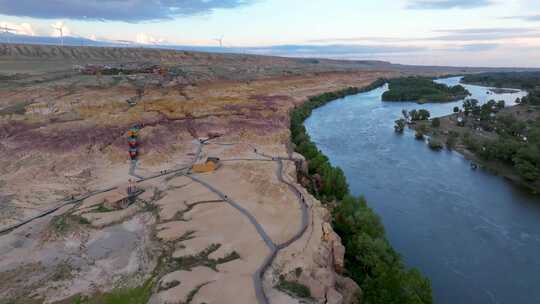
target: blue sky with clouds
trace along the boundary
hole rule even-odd
[[[224,47],[244,48],[247,52],[277,55],[355,59],[381,59],[399,63],[420,64],[486,66],[540,66],[540,0],[276,0],[47,0],[0,0],[0,27],[7,26],[17,33],[42,36],[59,35],[51,25],[62,26],[66,35],[79,36],[102,40],[128,40],[146,44],[199,45],[217,45],[215,38],[224,36]]]

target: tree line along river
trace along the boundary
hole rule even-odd
[[[386,228],[389,241],[402,256],[407,266],[419,268],[432,282],[435,303],[504,303],[521,304],[540,303],[540,289],[536,286],[540,278],[540,197],[531,195],[502,178],[481,170],[470,170],[470,163],[458,153],[446,150],[436,152],[429,149],[425,143],[414,140],[414,132],[407,130],[402,136],[393,132],[394,121],[400,117],[402,109],[410,110],[424,108],[430,111],[433,117],[451,114],[454,106],[461,106],[462,101],[446,103],[419,104],[407,102],[381,102],[381,96],[388,88],[384,86],[374,90],[337,100],[315,110],[305,123],[309,135],[323,153],[328,156],[332,164],[344,169],[352,194],[365,196],[369,204],[380,216]],[[513,105],[516,98],[525,96],[526,92],[499,94],[487,93],[489,88],[473,85],[464,85],[481,104],[491,99],[505,100],[506,105]],[[460,76],[436,80],[447,85],[458,85]]]

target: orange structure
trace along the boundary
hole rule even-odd
[[[129,138],[130,137],[137,137],[137,136],[138,133],[136,129],[129,129],[127,134]]]
[[[195,173],[205,173],[212,172],[218,169],[220,164],[220,159],[218,158],[213,157],[209,157],[205,163],[201,164],[196,164],[192,166],[192,172]]]

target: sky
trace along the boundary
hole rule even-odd
[[[0,28],[8,27],[12,33],[39,36],[58,36],[60,27],[64,35],[109,41],[125,40],[147,45],[175,45],[218,46],[221,37],[223,47],[251,53],[287,56],[351,59],[384,60],[403,64],[512,67],[540,67],[540,0],[92,0],[0,0]]]

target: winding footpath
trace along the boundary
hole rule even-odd
[[[202,185],[212,192],[219,196],[223,200],[241,213],[250,221],[257,231],[260,236],[263,240],[271,253],[265,260],[262,266],[254,273],[252,277],[258,302],[262,304],[268,304],[269,301],[264,291],[262,280],[262,276],[277,254],[278,248],[260,224],[252,214],[233,200],[210,184],[192,175],[187,175],[187,177]]]
[[[283,250],[301,238],[309,226],[309,208],[302,193],[298,189],[295,185],[287,181],[283,177],[283,160],[296,161],[290,155],[288,158],[278,157],[274,157],[258,152],[254,149],[255,153],[264,157],[263,159],[253,159],[245,158],[222,160],[226,162],[239,161],[272,161],[277,163],[277,168],[276,172],[279,182],[286,184],[290,190],[294,193],[298,200],[302,211],[302,221],[300,229],[293,237],[281,244],[276,245],[268,235],[261,225],[251,213],[225,194],[207,182],[191,174],[185,175],[190,179],[202,185],[212,192],[219,196],[224,201],[243,214],[252,224],[271,252],[265,259],[262,264],[252,276],[256,297],[259,304],[269,304],[270,302],[264,290],[263,281],[264,274],[273,262],[280,250]]]

